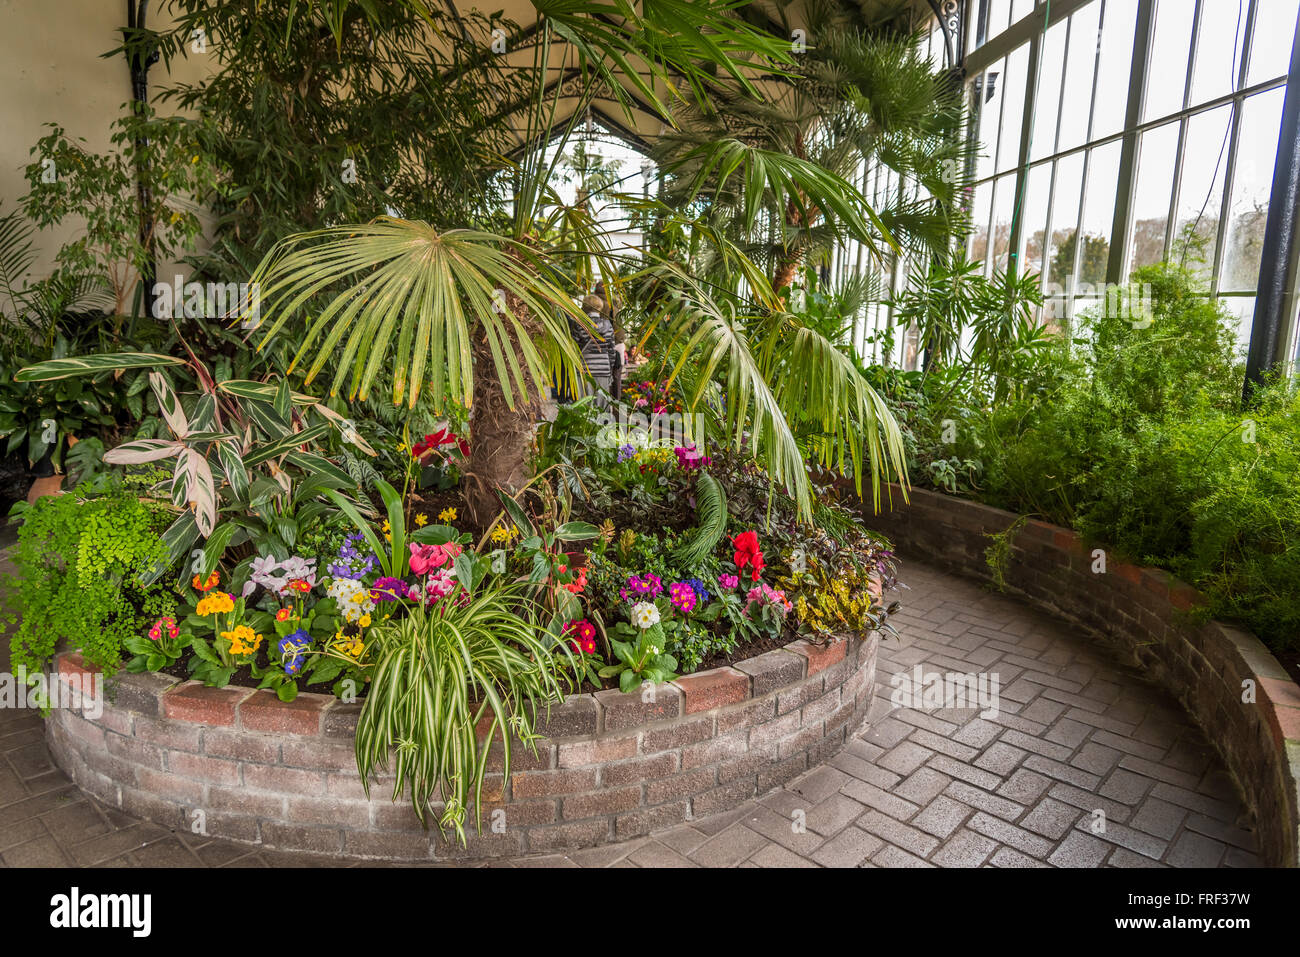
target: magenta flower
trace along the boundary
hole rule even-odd
[[[671,603],[681,612],[688,615],[695,607],[698,600],[695,591],[688,582],[679,582],[671,585],[669,591]]]
[[[718,584],[724,589],[733,589],[737,587],[739,583],[739,577],[736,575],[726,574],[718,575]]]
[[[408,586],[402,580],[391,577],[379,577],[374,583],[370,592],[371,600],[376,602],[391,601],[408,597],[409,591]]]

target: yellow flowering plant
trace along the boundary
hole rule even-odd
[[[257,652],[262,649],[266,632],[274,632],[276,622],[269,613],[247,608],[243,596],[237,599],[227,592],[215,590],[201,594],[179,625],[182,640],[187,640],[193,655],[187,663],[191,676],[209,686],[218,687],[226,685],[239,667],[255,665]]]

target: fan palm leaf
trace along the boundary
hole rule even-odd
[[[368,224],[325,229],[293,236],[276,245],[253,274],[260,292],[261,349],[282,330],[293,314],[319,297],[329,300],[309,323],[289,371],[305,363],[308,384],[330,364],[334,369],[330,392],[336,396],[350,373],[349,396],[364,399],[382,366],[393,369],[393,402],[413,407],[426,387],[437,405],[452,399],[470,405],[473,394],[472,336],[485,336],[494,361],[494,371],[510,406],[532,386],[540,389],[546,381],[547,361],[525,326],[528,317],[508,305],[512,298],[542,326],[546,340],[572,363],[579,362],[565,316],[586,322],[565,292],[548,277],[536,257],[518,242],[479,230],[437,231],[427,223],[384,217]]]

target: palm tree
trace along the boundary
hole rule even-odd
[[[598,96],[617,102],[627,114],[647,111],[669,125],[681,109],[703,110],[722,77],[736,94],[760,98],[759,84],[790,63],[788,41],[756,30],[735,16],[731,0],[534,0],[539,19],[525,31],[533,53],[531,101],[526,110],[525,144],[536,145],[514,166],[511,218],[441,231],[428,223],[383,216],[366,225],[333,227],[289,237],[274,248],[256,270],[266,345],[304,307],[315,311],[293,363],[306,365],[306,381],[332,368],[331,392],[365,399],[380,370],[392,368],[393,402],[413,404],[428,389],[437,404],[457,399],[470,407],[471,452],[465,473],[467,506],[482,523],[499,507],[495,489],[517,490],[531,478],[529,464],[542,391],[553,375],[574,376],[579,363],[568,320],[586,323],[566,287],[565,266],[576,257],[589,259],[612,278],[620,258],[604,247],[601,227],[584,207],[564,206],[550,183],[579,118]],[[738,445],[750,434],[755,454],[809,515],[810,499],[804,453],[787,422],[796,407],[826,423],[823,457],[856,463],[861,480],[864,443],[875,489],[882,475],[903,476],[901,437],[883,404],[844,356],[822,337],[769,310],[777,304],[766,279],[732,242],[684,207],[658,210],[678,228],[697,230],[749,283],[748,313],[766,320],[738,318],[734,303],[720,302],[695,277],[664,264],[663,275],[678,295],[662,298],[656,320],[674,328],[682,366],[693,363],[699,383],[692,402],[703,402],[707,380],[725,381],[727,437]],[[888,234],[863,198],[843,177],[803,158],[728,140],[704,145],[716,161],[697,185],[720,193],[739,181],[745,194],[773,196],[829,212],[850,232],[867,242]],[[547,83],[557,63],[577,87]]]
[[[812,0],[798,7],[808,46],[797,58],[797,64],[766,89],[763,99],[750,97],[726,76],[716,81],[709,99],[683,111],[678,128],[662,137],[655,151],[656,161],[676,174],[664,196],[672,206],[695,200],[702,186],[714,194],[717,215],[735,224],[750,241],[742,247],[749,256],[769,266],[772,287],[779,292],[791,284],[801,264],[849,235],[864,239],[878,253],[891,244],[943,256],[959,223],[952,214],[964,179],[968,148],[961,133],[965,119],[961,94],[921,56],[918,41],[890,22],[871,30],[862,25],[858,7],[836,0]],[[876,209],[865,238],[859,235],[861,225],[798,191],[760,193],[743,177],[725,189],[726,159],[739,142],[768,157],[790,157],[847,180],[865,168],[884,167],[920,188],[920,199],[905,196]],[[788,36],[797,28],[786,18],[789,2],[780,4],[781,30]]]

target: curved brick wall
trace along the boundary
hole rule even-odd
[[[1273,865],[1296,866],[1300,815],[1297,792],[1300,769],[1300,689],[1255,635],[1218,622],[1198,623],[1187,613],[1203,601],[1199,593],[1162,570],[1120,563],[1107,553],[1104,573],[1094,572],[1094,554],[1073,531],[1031,519],[1014,539],[1004,574],[1008,590],[1105,638],[1125,659],[1144,668],[1153,680],[1170,690],[1207,733],[1241,786],[1247,806],[1255,813],[1263,858]],[[900,551],[976,579],[993,580],[984,552],[992,543],[986,535],[1005,532],[1019,516],[980,503],[915,488],[908,505],[897,486],[891,486],[881,515],[866,514],[865,523],[891,538]],[[1253,682],[1255,702],[1243,703],[1244,682]]]
[[[467,848],[422,831],[406,798],[391,803],[392,777],[372,786],[372,800],[366,800],[356,769],[352,740],[360,705],[344,705],[332,696],[304,693],[286,705],[268,691],[234,688],[215,689],[156,675],[122,675],[111,683],[102,716],[92,721],[76,710],[54,710],[46,723],[46,738],[56,761],[82,789],[113,807],[163,825],[271,847],[368,858],[425,859],[491,857],[579,848],[616,841],[730,808],[782,784],[832,755],[863,725],[870,705],[879,638],[844,637],[822,647],[802,640],[751,659],[658,685],[653,703],[615,690],[572,696],[540,720],[537,757],[524,747],[512,748],[512,778],[505,782],[499,743],[491,757],[484,789],[484,833],[467,826]],[[56,662],[60,675],[86,673],[81,656],[67,652]]]

